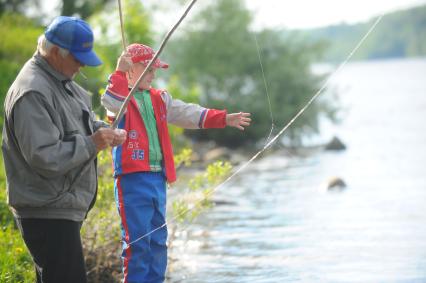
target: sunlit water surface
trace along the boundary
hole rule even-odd
[[[327,138],[337,134],[347,145],[347,150],[342,152],[319,152],[307,157],[269,155],[252,164],[241,174],[226,186],[217,191],[215,198],[231,202],[231,204],[217,206],[203,214],[196,222],[188,226],[178,239],[177,246],[171,250],[172,257],[179,260],[171,265],[171,282],[205,283],[216,282],[395,282],[426,282],[426,59],[349,63],[333,80],[333,84],[338,90],[344,121],[336,127],[325,126],[323,133]],[[343,192],[326,192],[322,185],[332,176],[340,176],[349,185]]]

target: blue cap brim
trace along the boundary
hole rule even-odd
[[[82,52],[70,51],[73,56],[80,62],[85,65],[90,66],[98,66],[102,64],[102,62],[96,54],[91,50],[91,51]]]

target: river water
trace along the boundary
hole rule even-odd
[[[350,63],[332,79],[332,83],[339,91],[339,99],[342,106],[343,120],[338,126],[325,125],[321,136],[327,138],[337,134],[346,144],[347,150],[339,152],[318,152],[307,157],[267,155],[252,164],[236,178],[216,192],[215,198],[232,202],[226,205],[219,205],[203,214],[198,220],[185,228],[176,241],[177,245],[171,252],[173,258],[179,259],[171,267],[172,279],[168,282],[208,283],[213,282],[367,282],[417,283],[426,281],[426,59],[411,59]],[[322,184],[332,176],[342,177],[348,186],[343,191],[335,192],[323,190]]]

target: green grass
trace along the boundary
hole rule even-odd
[[[32,260],[18,230],[12,226],[8,225],[0,229],[0,242],[2,243],[0,246],[0,282],[35,282],[35,275]]]
[[[0,244],[0,282],[35,282],[35,274],[32,259],[24,243],[19,231],[15,226],[12,214],[9,209],[6,202],[6,190],[5,173],[3,163],[4,162],[0,161]],[[0,153],[0,159],[2,160],[2,157]]]

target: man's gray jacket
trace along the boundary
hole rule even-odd
[[[97,188],[96,147],[90,136],[103,123],[95,120],[91,107],[90,98],[84,89],[55,70],[38,53],[24,65],[8,92],[4,104],[5,114],[2,147],[7,179],[8,202],[16,218],[40,218],[63,219],[82,221],[95,201]]]

